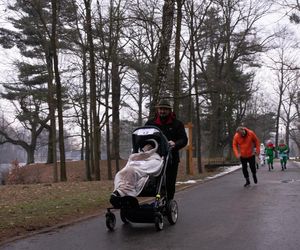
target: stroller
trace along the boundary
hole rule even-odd
[[[127,224],[131,222],[136,223],[154,223],[157,231],[162,231],[164,224],[164,215],[172,226],[177,222],[178,214],[178,206],[176,201],[167,199],[168,196],[166,186],[166,167],[171,159],[170,150],[167,139],[163,134],[160,129],[154,126],[143,126],[145,127],[140,127],[134,130],[132,134],[132,153],[137,153],[147,140],[152,139],[156,140],[158,143],[157,153],[163,158],[162,166],[160,171],[157,175],[153,176],[150,175],[140,194],[136,197],[130,196],[111,197],[110,202],[114,207],[107,208],[106,219],[106,225],[110,232],[114,230],[116,223],[116,215],[110,210],[120,209],[120,217],[123,223]],[[153,197],[152,203],[139,203],[137,197]]]

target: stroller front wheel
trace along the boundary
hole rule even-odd
[[[155,227],[157,231],[161,231],[162,230],[164,225],[163,222],[163,217],[161,213],[156,213],[154,219],[155,223]]]
[[[106,213],[106,225],[109,230],[112,231],[114,230],[116,223],[116,218],[114,214],[110,212]]]
[[[167,205],[167,218],[170,224],[172,225],[176,224],[178,217],[178,206],[176,201],[174,200],[170,200]]]

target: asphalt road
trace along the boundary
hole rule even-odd
[[[0,247],[1,250],[21,250],[25,249],[34,250],[62,250],[139,249],[164,249],[239,250],[300,250],[300,164],[289,162],[286,171],[282,172],[278,163],[275,164],[275,169],[269,172],[266,166],[258,169],[258,184],[252,184],[247,188],[243,187],[244,182],[241,169],[216,179],[200,184],[176,194],[176,198],[179,208],[179,217],[176,225],[171,226],[166,220],[163,231],[156,232],[154,224],[135,224],[123,225],[117,213],[117,226],[115,232],[110,232],[106,229],[104,216],[95,218],[67,227],[43,234],[38,234],[29,238],[23,239]]]

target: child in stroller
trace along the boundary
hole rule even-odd
[[[158,176],[161,170],[163,161],[162,157],[156,152],[158,148],[158,142],[154,139],[147,139],[144,144],[140,150],[140,152],[131,154],[125,167],[116,174],[114,181],[114,191],[112,194],[112,196],[131,196],[135,197],[139,195],[148,180],[150,175]],[[111,203],[113,203],[114,199],[113,197],[111,199]]]
[[[167,216],[171,225],[176,223],[178,215],[178,209],[176,201],[167,199],[167,191],[165,187],[166,178],[165,174],[170,155],[170,150],[167,140],[158,127],[152,126],[146,126],[135,129],[132,135],[133,151],[125,167],[116,174],[114,182],[114,189],[109,202],[114,206],[107,209],[106,218],[106,225],[109,230],[114,230],[116,222],[115,215],[110,211],[113,209],[120,209],[120,215],[121,219],[125,224],[130,222],[145,223],[155,222],[155,226],[158,231],[162,230],[163,226],[163,216]],[[139,204],[137,197],[150,197],[154,196],[155,200],[149,204]]]

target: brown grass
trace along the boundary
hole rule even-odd
[[[102,181],[84,181],[84,162],[68,162],[67,167],[68,182],[53,183],[52,166],[44,164],[36,164],[29,166],[25,175],[25,183],[30,183],[28,184],[8,185],[0,186],[0,242],[16,236],[25,235],[32,231],[57,225],[63,223],[68,223],[83,217],[104,213],[105,209],[109,206],[109,197],[113,187],[113,180],[107,180],[107,173],[105,173],[106,166],[106,162],[101,162]],[[178,180],[197,179],[204,178],[205,176],[214,174],[213,172],[191,176],[185,174],[185,167],[180,164],[178,175]],[[38,184],[29,184],[35,181],[42,182]],[[121,161],[123,166],[125,161]]]

